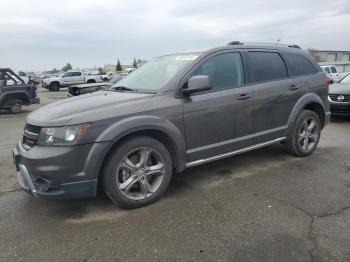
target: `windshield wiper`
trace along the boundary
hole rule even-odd
[[[113,90],[130,91],[138,91],[124,86],[115,86],[117,87],[113,87]]]

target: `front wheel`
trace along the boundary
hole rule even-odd
[[[321,131],[321,123],[318,115],[313,111],[307,110],[303,110],[299,115],[296,120],[295,124],[288,140],[286,144],[288,151],[298,156],[305,156],[309,155],[316,149],[320,139]]]
[[[171,180],[173,169],[172,159],[167,149],[162,143],[155,139],[150,137],[141,136],[129,139],[118,146],[109,159],[103,173],[103,186],[106,193],[112,201],[125,208],[138,208],[153,203],[163,195]]]

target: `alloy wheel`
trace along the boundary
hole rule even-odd
[[[305,152],[309,152],[313,150],[318,140],[319,132],[319,127],[316,120],[312,117],[310,117],[305,119],[302,123],[300,127],[298,140],[301,147]]]
[[[164,178],[165,170],[165,165],[162,156],[154,149],[146,147],[138,148],[131,151],[124,156],[117,167],[116,176],[116,184],[122,195],[131,200],[139,200],[148,198],[159,189]]]

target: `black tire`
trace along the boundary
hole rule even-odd
[[[297,156],[302,157],[307,156],[314,152],[318,145],[320,139],[321,131],[321,123],[318,114],[313,111],[309,110],[304,110],[299,113],[297,118],[290,134],[286,143],[286,147],[289,152]],[[314,121],[315,125],[313,130],[305,132],[310,128],[306,128],[309,122],[311,127],[311,121]],[[308,140],[308,143],[304,142]]]
[[[88,80],[87,83],[96,83],[96,81],[94,80]]]
[[[11,113],[16,114],[20,113],[22,110],[23,101],[21,100],[10,100],[5,103],[4,108],[11,112]]]
[[[51,83],[49,87],[49,90],[52,91],[59,91],[60,87],[61,87],[59,83],[55,82],[53,83]]]
[[[173,169],[173,164],[171,156],[166,147],[159,141],[153,138],[145,136],[140,136],[138,137],[133,137],[119,144],[109,157],[102,174],[103,188],[108,197],[116,204],[124,208],[137,208],[151,204],[160,198],[166,190],[171,180]],[[157,190],[151,193],[151,195],[142,199],[132,199],[125,195],[120,188],[122,183],[123,183],[133,175],[138,176],[138,171],[129,171],[129,176],[119,183],[121,166],[122,161],[134,150],[138,150],[140,148],[146,148],[155,150],[151,152],[157,152],[157,155],[161,156],[164,165],[162,171],[161,181],[157,185]],[[141,181],[142,177],[136,178],[136,183],[140,183],[140,190],[141,188]],[[139,184],[135,184],[131,187],[137,186],[138,188]],[[148,178],[152,178],[152,176]]]

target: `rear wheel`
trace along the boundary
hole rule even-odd
[[[90,80],[88,80],[87,83],[96,83],[96,81],[92,79]]]
[[[56,82],[52,83],[51,83],[49,87],[49,90],[52,91],[59,91],[60,87],[60,84]]]
[[[321,133],[321,123],[318,115],[313,111],[307,110],[303,110],[297,118],[291,134],[286,144],[288,151],[298,156],[306,156],[312,153],[316,149],[319,142],[320,137]]]
[[[173,169],[172,160],[167,148],[160,142],[154,138],[142,136],[143,137],[135,137],[128,140],[123,143],[114,151],[109,159],[103,174],[103,186],[106,193],[112,201],[125,208],[138,208],[152,203],[161,197],[170,183]]]

